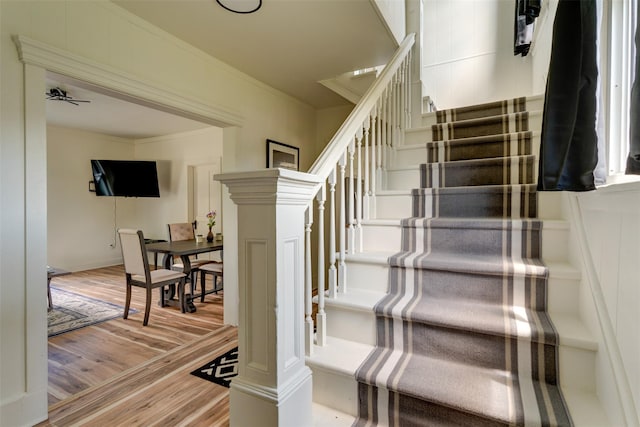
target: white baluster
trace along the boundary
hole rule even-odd
[[[392,141],[392,145],[393,149],[390,154],[395,155],[395,150],[399,147],[400,135],[401,112],[402,108],[401,89],[401,66],[395,76],[395,84],[394,91],[395,95],[394,114],[394,136]],[[392,161],[396,159],[393,157]]]
[[[349,182],[347,196],[348,216],[349,214],[348,240],[349,240],[347,249],[349,254],[355,253],[356,232],[354,197],[355,192],[354,189],[354,170],[353,165],[354,161],[355,147],[354,139],[352,139],[349,145],[348,151],[349,159],[349,175],[348,180]]]
[[[364,123],[364,190],[362,196],[362,219],[365,220],[369,219],[370,212],[369,211],[370,208],[369,203],[370,203],[369,198],[371,196],[371,192],[369,189],[369,172],[370,168],[369,161],[369,130],[371,126],[371,116],[368,116]]]
[[[362,179],[363,181],[362,172],[362,150],[363,128],[360,127],[356,135],[357,157],[357,166],[356,195],[356,215],[355,252],[359,253],[363,251],[362,220],[362,212],[363,208],[362,203]]]
[[[312,315],[313,308],[312,303],[312,284],[311,241],[311,230],[313,222],[313,200],[305,212],[305,351],[308,356],[313,355],[314,333],[314,325]]]
[[[412,92],[411,88],[412,82],[412,51],[409,51],[407,58],[407,79],[406,77],[407,85],[406,83],[407,89],[407,111],[406,128],[409,129],[412,127]]]
[[[338,225],[340,232],[340,251],[338,271],[338,291],[344,293],[346,292],[347,286],[346,265],[345,261],[346,253],[346,242],[347,238],[346,233],[346,228],[347,224],[346,219],[346,211],[347,195],[345,179],[346,175],[347,152],[345,151],[339,161],[338,165],[340,169],[340,216]]]
[[[406,112],[407,92],[406,94],[407,84],[406,76],[407,68],[407,64],[405,60],[401,68],[400,80],[401,100],[400,109],[399,114],[400,112],[399,129],[399,142],[401,146],[404,146],[405,133],[406,125]]]
[[[318,310],[316,314],[316,344],[319,346],[326,346],[326,317],[324,308],[325,306],[325,262],[324,257],[325,251],[324,244],[325,240],[324,231],[324,215],[326,196],[326,186],[324,182],[317,196],[318,206],[318,269],[317,273],[318,277],[317,283],[318,295]]]
[[[386,151],[388,135],[388,111],[389,93],[388,88],[386,88],[382,104],[383,106],[382,122],[381,124],[382,128],[381,161],[381,176],[380,176],[382,188],[386,188],[387,180],[386,171],[388,167],[387,162],[387,151]]]
[[[336,256],[336,198],[335,194],[337,167],[337,165],[330,174],[328,178],[330,198],[329,215],[330,222],[329,225],[329,259],[328,280],[329,298],[335,298],[337,290],[337,281]]]
[[[378,134],[377,129],[378,123],[377,119],[378,109],[378,105],[376,104],[371,113],[371,135],[370,139],[371,143],[371,166],[369,196],[370,199],[369,204],[369,218],[377,218],[376,207],[376,185],[377,183],[376,176],[378,172],[377,169],[377,138]]]

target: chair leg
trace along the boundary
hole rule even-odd
[[[146,292],[146,298],[145,313],[144,317],[143,326],[147,326],[150,312],[151,304],[152,289],[147,287]]]
[[[201,294],[200,298],[201,302],[204,302],[205,296],[205,290],[206,280],[206,276],[204,271],[202,271],[201,274],[201,281],[200,279],[201,285]]]
[[[124,308],[123,319],[127,319],[128,317],[130,305],[131,297],[131,285],[127,282],[126,289],[125,306]]]
[[[194,293],[195,295],[197,280],[197,271],[193,270],[192,270],[190,274],[190,288],[191,296],[193,297]]]
[[[181,312],[184,313],[186,312],[185,303],[186,305],[185,296],[185,279],[183,279],[179,281],[178,286],[179,304],[181,308]]]

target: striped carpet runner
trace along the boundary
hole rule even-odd
[[[438,119],[466,118],[455,122],[435,124],[432,129],[435,142],[427,143],[428,163],[421,166],[421,188],[413,191],[413,216],[402,221],[402,251],[390,258],[389,292],[375,307],[377,319],[377,345],[358,371],[359,415],[354,425],[441,426],[476,426],[521,425],[564,426],[572,424],[558,385],[558,337],[546,312],[547,269],[540,260],[542,223],[536,219],[535,160],[524,99],[438,113]]]

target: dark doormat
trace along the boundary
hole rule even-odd
[[[212,361],[197,369],[191,372],[191,374],[203,379],[208,380],[228,388],[232,377],[236,376],[238,372],[238,348],[236,347],[231,350],[216,358]]]

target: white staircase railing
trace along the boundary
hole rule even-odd
[[[387,170],[393,160],[395,148],[403,144],[404,130],[411,126],[411,50],[414,44],[414,34],[410,34],[405,39],[378,78],[365,94],[310,169],[309,173],[321,177],[322,183],[315,198],[317,205],[317,253],[317,309],[314,335],[313,305],[312,300],[313,288],[312,277],[313,253],[311,240],[314,217],[313,201],[305,213],[305,349],[307,356],[312,354],[314,344],[321,346],[326,345],[326,330],[325,295],[334,298],[347,291],[347,282],[345,256],[363,251],[363,220],[375,218],[376,194],[381,188],[385,188]],[[328,225],[325,218],[328,210]]]

